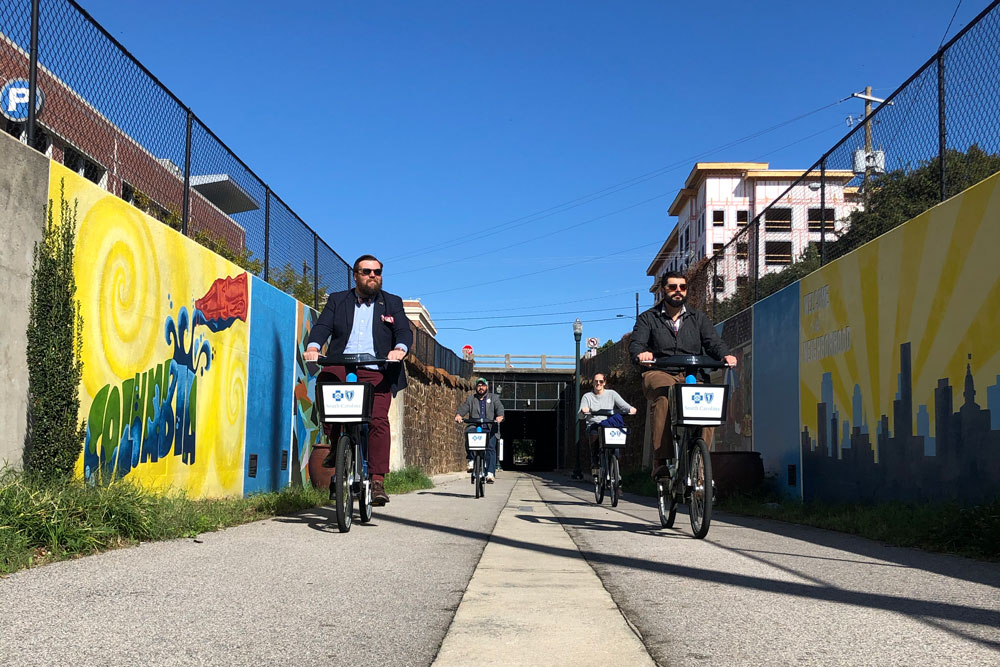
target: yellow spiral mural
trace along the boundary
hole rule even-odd
[[[50,199],[59,202],[61,188],[67,201],[78,209],[78,236],[75,271],[84,324],[81,411],[88,424],[88,443],[77,464],[78,474],[103,483],[123,476],[152,488],[182,490],[192,497],[217,497],[241,494],[243,489],[249,334],[250,281],[243,270],[54,162],[50,174]],[[207,298],[223,281],[241,288],[244,307],[237,317],[207,316],[195,307],[196,301]]]

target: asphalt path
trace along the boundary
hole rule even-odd
[[[1000,665],[1000,565],[894,547],[849,535],[780,522],[716,515],[706,540],[693,540],[687,515],[680,511],[673,529],[661,529],[653,500],[629,495],[614,509],[595,505],[591,488],[558,475],[544,475],[535,480],[541,497],[601,579],[626,618],[636,628],[651,656],[661,665]],[[525,522],[546,520],[526,511],[518,517]]]
[[[371,525],[355,524],[348,534],[339,534],[332,508],[321,508],[181,540],[152,543],[23,571],[0,580],[0,665],[429,665],[435,657],[499,514],[513,487],[514,475],[502,472],[483,500],[473,499],[473,487],[463,474],[429,490],[393,497],[385,508],[376,508]]]

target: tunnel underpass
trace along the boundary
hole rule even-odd
[[[545,471],[567,467],[567,442],[571,436],[567,431],[572,425],[573,395],[572,374],[556,371],[531,371],[521,370],[496,373],[479,370],[490,382],[491,389],[499,395],[505,407],[505,420],[500,430],[504,443],[500,464],[505,470]]]

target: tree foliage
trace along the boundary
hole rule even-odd
[[[74,260],[77,213],[76,203],[72,206],[64,199],[64,184],[60,191],[59,222],[55,221],[53,201],[49,202],[43,240],[35,246],[27,338],[27,360],[29,380],[28,428],[24,452],[24,468],[28,473],[42,477],[53,477],[71,474],[82,449],[85,435],[85,427],[79,420],[80,403],[79,392],[82,376],[82,314],[76,296]]]
[[[303,262],[301,273],[288,263],[280,270],[271,272],[268,282],[305,304],[319,307],[323,304],[315,304],[316,288],[314,281],[314,273],[308,263]],[[321,302],[325,299],[330,289],[328,285],[320,283],[318,292]]]

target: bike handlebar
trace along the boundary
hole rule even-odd
[[[669,356],[655,358],[651,361],[641,362],[639,364],[652,366],[659,369],[670,368],[695,369],[718,369],[729,368],[727,363],[706,355],[671,355]]]
[[[467,424],[482,425],[498,425],[499,422],[492,420],[480,420],[468,418],[464,418],[463,422]]]
[[[400,360],[393,360],[385,358],[380,358],[368,353],[353,353],[351,354],[345,354],[321,356],[317,359],[316,363],[321,366],[336,366],[355,367],[365,365],[385,365],[391,363],[398,363]]]

